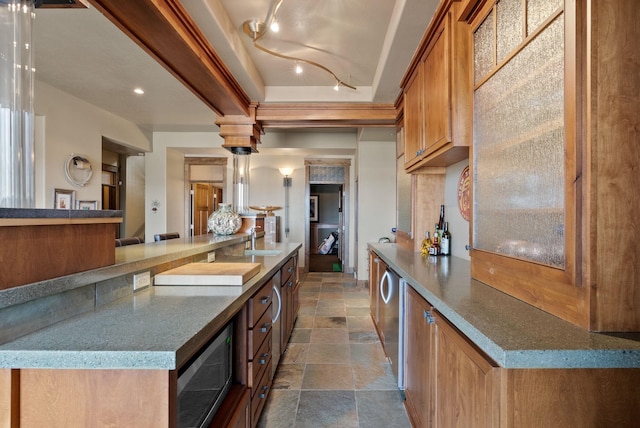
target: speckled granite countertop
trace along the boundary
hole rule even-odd
[[[0,346],[0,367],[6,368],[166,369],[171,370],[179,367],[212,336],[225,325],[246,302],[284,263],[289,257],[297,253],[301,243],[280,243],[275,246],[283,251],[275,256],[220,256],[217,261],[260,262],[262,267],[259,273],[242,286],[242,292],[237,296],[217,296],[213,287],[152,286],[94,310],[50,326]],[[134,249],[121,254],[123,259],[144,264],[175,251],[188,251],[189,243],[165,241],[168,245],[141,245]],[[119,260],[126,266],[125,260]],[[168,249],[173,244],[173,251]]]
[[[394,244],[370,243],[369,248],[374,250],[383,260],[444,316],[500,366],[507,368],[640,368],[640,334],[611,334],[591,333],[573,325],[471,278],[469,261],[454,257],[438,257],[435,262],[416,253],[401,248]]]

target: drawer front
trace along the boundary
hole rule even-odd
[[[281,269],[281,285],[285,285],[292,277],[292,276],[294,269],[294,259],[292,256]]]
[[[249,307],[248,315],[249,313],[248,327],[253,328],[261,317],[270,306],[272,302],[272,284],[269,280],[260,290],[249,299]]]
[[[263,375],[257,387],[252,392],[251,408],[252,420],[252,426],[256,426],[259,417],[261,412],[264,407],[268,394],[271,387],[271,383],[269,374],[271,371],[271,363],[269,363],[267,369]]]
[[[270,305],[269,308],[256,323],[253,328],[249,329],[248,346],[248,354],[252,360],[256,355],[262,344],[267,336],[270,336],[272,326]]]
[[[271,331],[266,337],[264,341],[256,353],[248,364],[248,368],[249,380],[248,378],[249,387],[252,388],[257,385],[267,366],[270,364],[272,356],[272,344]]]

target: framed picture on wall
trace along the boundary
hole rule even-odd
[[[74,199],[75,191],[71,190],[64,189],[60,189],[56,188],[54,191],[54,209],[65,209],[69,210],[74,208]]]
[[[319,208],[318,201],[318,196],[316,195],[311,195],[310,198],[310,221],[313,222],[317,222],[318,220],[318,212]]]
[[[77,203],[77,209],[82,210],[97,210],[98,205],[98,201],[92,200],[94,201],[78,200]]]

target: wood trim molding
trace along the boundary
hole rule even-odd
[[[217,157],[185,157],[184,159],[185,165],[217,165],[226,166],[228,163],[228,157],[215,156]],[[185,175],[188,181],[189,175]]]
[[[396,127],[397,109],[393,104],[332,103],[280,103],[276,104],[266,103],[258,106],[256,113],[256,120],[261,123],[264,128],[284,127],[291,128],[322,127],[373,127]]]
[[[306,158],[304,161],[305,166],[311,165],[332,166],[342,166],[347,167],[351,165],[351,160],[344,158]]]
[[[128,0],[124,2],[120,0],[90,0],[88,1],[189,89],[218,115],[249,115],[250,99],[193,21],[178,0]]]

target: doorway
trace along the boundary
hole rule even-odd
[[[199,182],[191,183],[192,209],[193,211],[191,215],[193,228],[193,236],[203,235],[208,233],[208,219],[211,214],[218,209],[219,202],[222,201],[223,189],[211,183]]]
[[[305,161],[307,177],[307,192],[308,208],[306,234],[306,264],[309,272],[345,272],[348,266],[348,217],[348,200],[350,159],[307,159]]]
[[[188,236],[195,236],[207,234],[207,221],[210,214],[217,210],[219,203],[224,202],[223,198],[226,178],[227,157],[186,157],[185,162],[185,196],[185,228]]]
[[[311,208],[310,215],[310,235],[311,240],[309,251],[310,255],[309,266],[309,272],[342,272],[342,261],[340,248],[341,242],[340,232],[343,188],[343,184],[311,184],[310,189]]]

